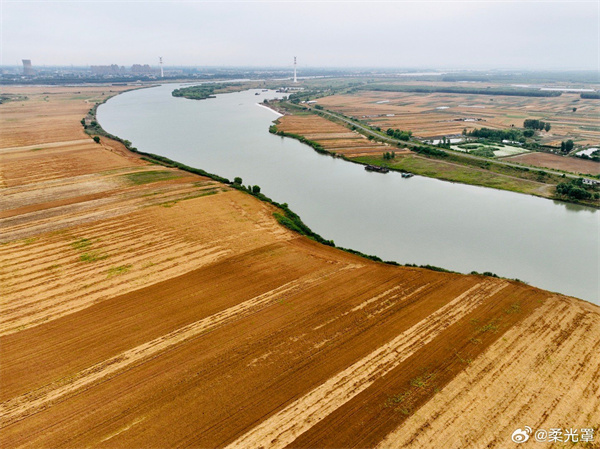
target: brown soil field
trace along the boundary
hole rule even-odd
[[[525,119],[540,119],[548,122],[553,126],[548,133],[544,132],[542,142],[553,145],[559,144],[563,140],[572,139],[578,144],[595,145],[600,142],[600,128],[598,120],[600,113],[600,105],[597,100],[581,99],[578,94],[564,93],[558,97],[538,97],[496,96],[436,93],[432,94],[393,92],[362,91],[352,94],[327,96],[318,100],[319,104],[329,109],[364,120],[383,129],[390,128],[413,131],[415,137],[428,139],[448,135],[461,134],[464,128],[468,130],[484,127],[496,129],[505,129],[513,125],[521,127]],[[573,107],[577,108],[576,113],[572,112]]]
[[[30,98],[17,110],[23,127],[4,132],[0,147],[1,196],[0,308],[0,446],[4,448],[75,447],[139,448],[144,447],[227,447],[236,448],[319,447],[512,448],[511,433],[520,426],[595,428],[600,424],[600,307],[510,280],[381,264],[317,243],[280,226],[273,217],[274,207],[249,195],[203,177],[147,163],[114,142],[103,139],[98,145],[81,132],[79,121],[88,109],[77,99],[64,100],[62,108],[40,99],[50,91],[65,96],[81,88],[18,88]],[[0,105],[1,120],[10,120],[14,105]],[[38,114],[47,115],[44,127],[34,127]],[[88,100],[111,88],[95,87]]]
[[[568,171],[574,173],[589,174],[596,175],[600,174],[600,164],[593,161],[580,159],[575,157],[566,157],[545,153],[537,152],[535,153],[524,154],[505,158],[507,160],[513,161],[536,166]]]
[[[393,150],[397,153],[403,152],[384,144],[370,141],[364,136],[357,132],[353,132],[344,126],[315,115],[286,115],[279,118],[276,122],[278,130],[290,133],[302,135],[311,140],[320,144],[327,150],[336,154],[341,154],[350,157],[375,154],[379,155]]]

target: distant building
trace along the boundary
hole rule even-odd
[[[31,60],[27,59],[23,59],[22,61],[23,65],[23,75],[28,76],[33,76],[35,73],[34,69],[33,69]]]
[[[98,75],[119,75],[125,73],[125,68],[121,66],[121,67],[115,64],[110,65],[100,65],[94,66],[94,65],[90,67],[93,74]]]
[[[143,65],[138,64],[134,64],[131,68],[131,72],[132,74],[145,75],[149,75],[158,74],[159,72],[160,71],[151,67],[147,64]]]

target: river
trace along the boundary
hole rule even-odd
[[[397,173],[382,174],[366,172],[362,166],[319,154],[295,140],[270,134],[267,127],[278,117],[272,110],[258,105],[259,101],[277,97],[277,93],[254,90],[220,95],[213,99],[199,101],[172,97],[170,92],[180,85],[171,84],[124,93],[113,98],[98,108],[98,120],[105,130],[128,140],[141,151],[163,155],[174,160],[232,179],[239,175],[245,184],[259,185],[263,193],[279,202],[285,202],[316,232],[340,245],[401,263],[430,264],[461,272],[490,271],[505,277],[522,279],[532,285],[599,303],[599,267],[600,213],[595,209],[563,203],[521,194],[453,183],[417,176],[406,180]]]

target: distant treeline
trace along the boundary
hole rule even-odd
[[[552,128],[551,127],[550,123],[549,123],[535,119],[528,119],[524,120],[524,128],[527,128],[535,130],[544,130],[548,131]]]
[[[475,75],[448,75],[442,77],[442,81],[447,82],[458,82],[462,81],[477,82],[490,82],[493,80],[489,76]]]
[[[522,137],[522,132],[517,129],[497,130],[486,128],[482,128],[480,129],[474,129],[466,134],[466,135],[474,137],[483,138],[496,141],[508,140],[511,141],[519,141]]]
[[[580,94],[580,97],[583,99],[600,99],[600,92],[584,92]]]
[[[412,131],[402,131],[398,129],[394,129],[390,128],[386,130],[386,134],[389,136],[399,140],[408,141],[412,135]]]
[[[221,84],[209,83],[211,84],[205,84],[177,89],[173,90],[172,96],[177,97],[183,97],[188,99],[192,99],[201,100],[211,98],[215,98],[214,94],[216,90],[229,86],[232,84],[227,85]]]
[[[527,97],[557,97],[563,93],[559,91],[544,91],[533,89],[525,89],[517,88],[513,89],[507,88],[495,88],[491,87],[483,88],[459,87],[416,86],[411,86],[383,84],[377,85],[370,85],[362,87],[361,89],[375,91],[405,92],[424,93],[446,93],[465,94],[488,95],[526,96]]]

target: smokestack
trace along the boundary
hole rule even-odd
[[[299,82],[297,81],[296,70],[296,64],[297,66],[296,60],[296,56],[294,56],[294,78],[293,82],[295,83]]]
[[[34,71],[32,65],[31,60],[27,59],[23,59],[22,61],[23,65],[23,74],[26,76],[30,76],[34,75]]]
[[[162,79],[164,77],[163,66],[163,58],[161,57],[159,57],[160,71],[160,75]]]

